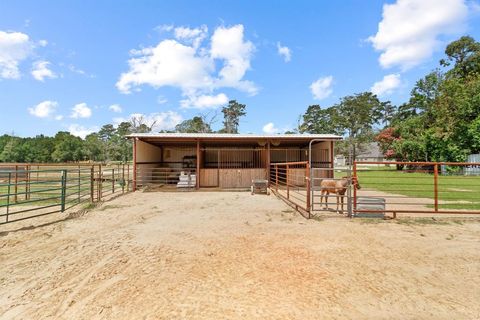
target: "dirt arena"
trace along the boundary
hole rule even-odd
[[[0,319],[480,319],[480,221],[455,218],[389,221],[334,218],[305,220],[273,196],[252,196],[248,193],[220,192],[144,193],[138,192],[117,198],[77,218],[56,222],[60,215],[0,226]],[[22,227],[44,223],[36,227]]]

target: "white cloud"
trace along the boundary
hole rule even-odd
[[[207,36],[208,29],[205,25],[195,29],[183,27],[171,28],[161,27],[162,31],[173,31],[175,39],[167,39],[160,42],[154,47],[148,47],[137,50],[131,50],[132,57],[128,60],[129,70],[121,74],[116,86],[121,93],[129,93],[133,90],[138,90],[141,85],[149,85],[156,88],[167,86],[179,88],[186,101],[205,100],[204,96],[215,96],[214,91],[221,88],[234,88],[252,95],[257,93],[258,89],[253,82],[243,79],[246,71],[250,69],[250,61],[255,48],[251,41],[244,41],[244,29],[242,25],[237,25],[230,27],[217,27],[210,39],[211,45],[210,49],[200,45]],[[222,64],[220,71],[215,69],[216,64]]]
[[[321,100],[326,98],[331,95],[333,91],[332,87],[333,83],[333,77],[331,76],[327,76],[325,77],[321,77],[310,85],[310,88],[314,99]]]
[[[57,115],[53,118],[55,118],[55,120],[59,121],[63,119],[65,117],[62,115]]]
[[[53,71],[48,68],[50,62],[42,60],[41,61],[37,61],[33,63],[33,68],[31,72],[32,75],[36,80],[44,82],[45,78],[49,78],[54,79],[52,78],[57,78],[57,76]]]
[[[439,36],[459,33],[464,30],[465,24],[468,14],[468,6],[464,0],[399,0],[392,4],[384,4],[383,9],[383,18],[379,24],[377,33],[367,39],[373,44],[375,49],[382,52],[379,59],[380,65],[385,68],[398,66],[405,70],[415,66],[429,58],[440,45]]]
[[[291,61],[291,50],[286,46],[282,46],[278,41],[277,44],[277,50],[279,55],[283,57],[285,62],[287,62]]]
[[[38,43],[38,45],[42,47],[46,47],[48,45],[48,41],[43,39],[44,40],[39,40]]]
[[[147,84],[157,88],[164,86],[170,86],[179,87],[185,92],[198,90],[202,88],[208,88],[213,85],[213,81],[208,72],[214,68],[212,61],[205,57],[196,56],[196,50],[192,47],[184,45],[174,40],[163,40],[156,47],[152,47],[141,49],[141,56],[129,59],[129,71],[121,75],[116,85],[119,90],[123,93],[130,93],[132,88]]]
[[[384,76],[382,80],[374,83],[374,84],[370,89],[372,93],[379,96],[392,94],[391,93],[401,85],[401,79],[400,74],[390,74],[385,76]]]
[[[114,104],[109,106],[109,110],[110,110],[116,113],[121,113],[122,111],[122,110],[121,106],[117,104]]]
[[[55,114],[58,103],[55,101],[46,100],[30,108],[28,108],[29,113],[34,116],[36,117],[43,118],[47,118],[54,115]]]
[[[228,102],[228,97],[223,93],[215,95],[204,95],[188,97],[188,98],[180,101],[181,107],[184,108],[197,108],[201,109],[210,108],[215,108],[219,106],[224,105]]]
[[[11,79],[16,79],[20,78],[19,64],[31,54],[33,47],[28,35],[20,32],[8,32],[0,31],[0,78]]]
[[[280,132],[280,129],[276,128],[274,124],[274,123],[271,122],[266,124],[263,127],[263,132],[267,134],[275,134]]]
[[[127,122],[134,118],[138,118],[136,119],[142,118],[144,123],[150,126],[153,124],[153,128],[152,131],[169,130],[174,129],[176,125],[183,121],[183,119],[181,115],[174,111],[168,111],[164,112],[155,113],[147,114],[138,113],[130,114],[129,118],[118,117],[113,119],[113,122],[117,125],[123,122]]]
[[[78,103],[80,104],[76,104],[72,109],[72,114],[69,116],[72,118],[87,118],[91,117],[92,113],[92,112],[91,108],[88,107],[86,103]]]
[[[212,58],[224,60],[224,66],[219,72],[220,79],[217,82],[217,86],[223,87],[223,86],[235,88],[253,95],[257,93],[258,89],[251,81],[243,80],[242,79],[246,72],[250,67],[250,60],[255,48],[252,42],[248,41],[244,41],[244,29],[243,25],[237,25],[229,28],[221,27],[217,28],[211,38],[211,48],[210,53]]]
[[[208,33],[208,29],[207,26],[203,25],[202,26],[198,28],[178,27],[174,28],[174,35],[176,39],[180,40],[184,40],[188,43],[192,44],[194,48],[198,48],[202,41],[206,38]]]
[[[68,130],[72,135],[77,136],[83,139],[89,134],[90,134],[99,130],[98,127],[94,126],[89,128],[82,126],[78,124],[72,124],[68,126]]]

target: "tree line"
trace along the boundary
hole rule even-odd
[[[376,141],[387,158],[402,161],[465,161],[469,154],[480,153],[480,43],[468,36],[464,36],[450,43],[445,50],[445,58],[440,61],[438,67],[417,81],[407,102],[397,106],[388,101],[382,101],[371,92],[364,92],[342,97],[339,102],[331,106],[310,105],[299,118],[297,128],[284,133],[316,133],[339,134],[345,139],[337,145],[338,152],[345,154],[351,153],[354,159],[367,144]],[[131,142],[125,136],[134,132],[141,133],[152,131],[156,123],[148,123],[141,117],[117,125],[106,124],[97,132],[89,134],[84,140],[65,131],[58,132],[53,138],[42,135],[30,138],[22,138],[9,135],[0,136],[0,162],[40,162],[91,161],[130,161],[132,157]],[[246,106],[232,99],[221,111],[223,115],[223,127],[216,132],[212,128],[216,116],[201,115],[185,120],[176,126],[174,130],[165,132],[200,133],[238,133],[240,118],[246,115]]]
[[[445,50],[445,58],[440,61],[438,67],[417,81],[407,102],[396,107],[388,101],[381,101],[369,91],[341,98],[339,103],[327,108],[322,108],[318,105],[309,106],[307,110],[300,118],[298,131],[312,133],[335,133],[345,137],[344,141],[338,145],[341,153],[348,154],[351,150],[354,160],[358,151],[368,142],[377,141],[386,158],[401,161],[465,161],[469,154],[480,153],[480,43],[468,35],[450,43]]]
[[[0,137],[0,162],[16,162],[20,163],[27,162],[33,163],[64,162],[93,161],[97,162],[114,161],[128,162],[132,160],[132,142],[126,136],[132,133],[144,133],[151,132],[155,126],[156,122],[148,123],[144,117],[136,116],[126,122],[122,122],[116,126],[109,124],[103,125],[99,131],[89,134],[83,139],[65,131],[61,131],[52,137],[41,135],[24,138],[6,134]],[[224,117],[223,126],[217,133],[238,133],[239,125],[239,119],[246,114],[245,110],[246,106],[232,99],[222,110]],[[161,132],[201,132],[206,133],[213,132],[211,127],[216,117],[209,118],[205,115],[200,115],[184,121],[177,125],[174,130]]]

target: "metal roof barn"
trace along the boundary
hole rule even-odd
[[[280,134],[274,135],[240,134],[196,133],[138,133],[127,136],[133,140],[134,178],[134,188],[153,185],[164,188],[190,188],[237,189],[248,188],[255,179],[269,179],[273,164],[289,162],[308,161],[309,157],[309,143],[312,142],[311,167],[333,168],[334,142],[343,139],[339,136],[328,134]]]

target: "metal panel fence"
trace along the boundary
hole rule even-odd
[[[292,162],[271,164],[269,182],[271,191],[276,195],[284,199],[297,210],[306,218],[310,219],[310,167],[308,161],[303,161],[301,162]]]
[[[141,187],[160,188],[166,188],[171,190],[171,188],[179,188],[183,190],[189,190],[195,188],[197,183],[196,178],[197,177],[195,168],[167,167],[159,167],[157,163],[143,163],[141,164],[137,164],[136,177],[136,184],[137,188]]]
[[[28,219],[67,210],[82,203],[102,201],[114,195],[132,190],[131,176],[131,165],[125,164],[110,166],[95,165],[65,166],[62,170],[50,165],[34,165],[37,168],[48,168],[31,170],[33,165],[23,164],[6,165],[2,164],[0,168],[0,224]]]
[[[480,168],[480,163],[430,162],[390,162],[388,167],[377,166],[382,162],[354,162],[352,175],[357,178],[362,187],[362,190],[353,190],[353,199],[354,213],[377,213],[381,210],[364,209],[358,208],[374,199],[384,199],[385,209],[381,211],[394,214],[399,213],[440,214],[480,214],[480,175],[474,175],[470,168]]]

